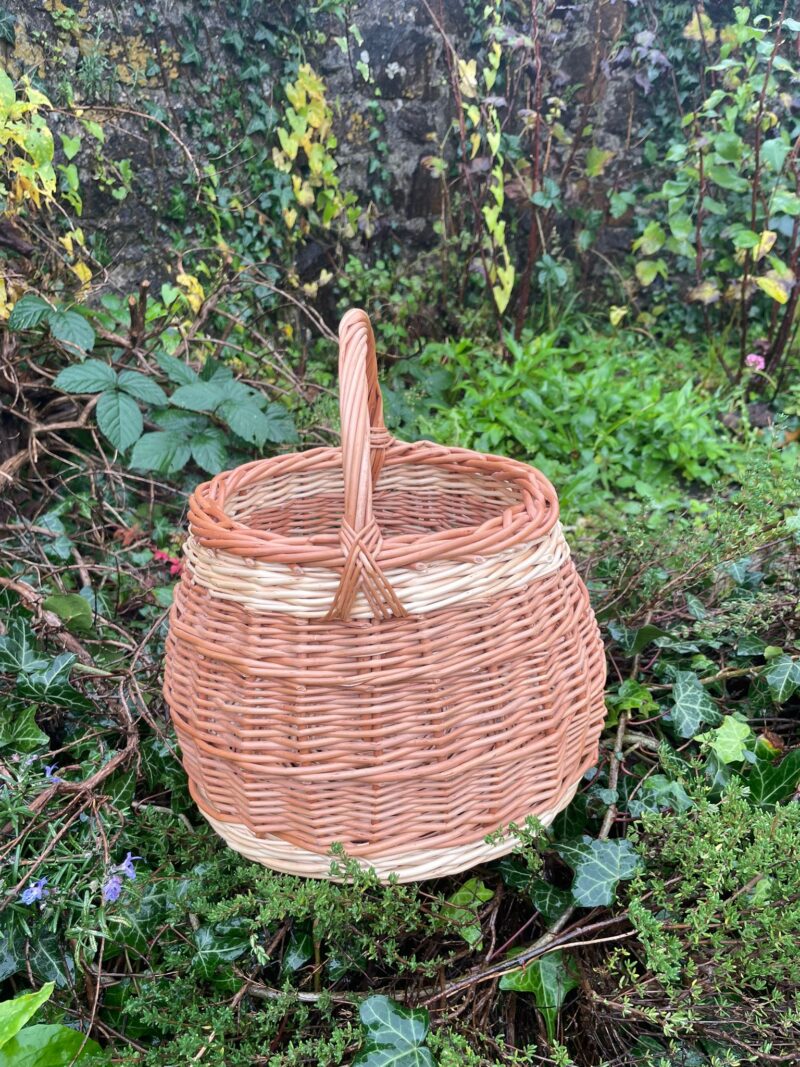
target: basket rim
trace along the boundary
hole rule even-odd
[[[547,536],[559,520],[559,506],[556,492],[549,480],[536,467],[511,459],[467,449],[443,446],[430,441],[402,442],[394,439],[386,446],[384,465],[418,464],[456,469],[516,482],[522,499],[478,525],[452,527],[431,532],[384,536],[379,558],[383,567],[401,567],[438,559],[468,559],[497,553]],[[235,493],[280,475],[335,469],[342,467],[342,451],[335,447],[324,447],[257,460],[218,474],[196,488],[189,500],[189,522],[191,534],[206,548],[224,551],[244,558],[273,561],[292,565],[313,564],[340,569],[342,562],[342,549],[338,533],[292,536],[256,529],[226,513],[225,504]]]

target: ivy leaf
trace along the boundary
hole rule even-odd
[[[0,1067],[70,1067],[87,1063],[107,1062],[105,1054],[99,1045],[81,1032],[63,1024],[37,1024],[27,1027],[0,1049]]]
[[[81,693],[70,685],[67,679],[70,668],[75,658],[74,654],[62,653],[44,668],[26,675],[20,675],[17,679],[16,691],[19,696],[41,703],[45,703],[76,710],[92,710],[92,702]]]
[[[44,985],[37,991],[21,995],[13,999],[0,1002],[0,1049],[16,1035],[41,1006],[51,997],[55,985],[51,982]]]
[[[131,370],[124,370],[119,373],[118,387],[131,396],[145,403],[153,405],[163,405],[167,403],[166,395],[160,386],[145,374]]]
[[[88,394],[102,392],[114,388],[118,380],[115,371],[107,364],[97,359],[89,359],[83,362],[71,365],[63,369],[54,380],[54,386],[65,392],[75,394]]]
[[[95,333],[89,322],[81,315],[74,311],[52,311],[48,317],[48,322],[51,336],[62,343],[67,350],[74,354],[83,355],[93,349],[95,341]]]
[[[5,635],[0,636],[0,671],[13,673],[34,671],[46,667],[49,662],[48,658],[41,655],[36,648],[34,637],[25,620],[19,617],[12,617],[7,624],[7,631]]]
[[[618,881],[632,879],[640,865],[640,859],[630,842],[624,839],[604,840],[593,840],[585,837],[582,843],[575,845],[560,845],[557,850],[576,873],[571,890],[574,903],[582,907],[609,906],[613,901]]]
[[[442,916],[448,925],[455,924],[459,935],[473,948],[480,949],[482,942],[481,928],[477,917],[481,904],[489,901],[494,895],[494,891],[490,889],[479,878],[470,878],[447,899],[442,910]]]
[[[35,707],[29,706],[21,710],[17,710],[11,705],[6,708],[0,721],[0,748],[11,746],[17,753],[30,753],[49,744],[49,736],[40,730],[35,721]]]
[[[190,447],[183,434],[176,430],[167,430],[146,433],[137,441],[131,453],[130,466],[137,469],[156,471],[165,475],[174,473],[182,469],[190,458]]]
[[[100,429],[114,447],[120,451],[125,451],[141,437],[143,429],[143,419],[139,407],[131,397],[117,390],[102,393],[97,404],[96,411],[97,422]]]
[[[10,314],[7,325],[10,331],[18,331],[32,329],[39,325],[47,315],[53,311],[52,305],[34,293],[26,293],[16,302]]]
[[[791,697],[800,685],[800,663],[788,655],[784,654],[772,661],[768,670],[763,674],[768,685],[774,701],[780,705]]]
[[[747,750],[747,742],[753,738],[753,732],[748,723],[741,720],[734,715],[725,715],[721,725],[714,730],[698,735],[697,740],[704,742],[713,750],[719,760],[725,764],[738,763],[745,759],[745,754]]]
[[[249,946],[249,938],[245,924],[242,920],[234,919],[226,922],[217,923],[212,927],[201,927],[193,934],[197,951],[193,959],[193,965],[203,978],[211,978],[221,963],[233,961],[241,956]]]
[[[360,1006],[359,1013],[365,1036],[364,1046],[352,1062],[361,1067],[435,1067],[435,1062],[431,1053],[423,1044],[429,1028],[428,1010],[407,1008],[397,1004],[384,995],[368,997]]]
[[[532,903],[548,924],[552,923],[564,912],[571,902],[571,896],[569,892],[561,889],[540,878],[535,878],[528,888],[528,894]]]
[[[280,969],[281,975],[285,977],[299,970],[314,957],[314,942],[309,928],[292,929],[290,934],[288,947],[283,956]]]
[[[499,989],[533,994],[536,1006],[544,1019],[548,1040],[551,1044],[555,1041],[558,1016],[567,993],[578,986],[578,982],[568,970],[561,951],[553,951],[531,962],[521,969],[502,976],[499,985]]]
[[[91,606],[85,598],[78,594],[54,594],[47,597],[42,603],[42,607],[58,616],[70,629],[84,631],[91,630],[93,618]]]
[[[679,782],[674,781],[662,774],[653,774],[645,780],[635,796],[629,801],[627,806],[630,814],[636,818],[640,817],[646,812],[656,812],[667,810],[678,812],[686,811],[693,806],[693,802]]]
[[[64,988],[70,985],[73,979],[75,970],[74,962],[70,956],[62,954],[57,935],[49,933],[44,935],[40,933],[31,943],[31,948],[29,960],[33,973],[49,982],[54,982],[57,987]]]
[[[746,779],[752,798],[761,807],[771,806],[791,797],[800,782],[800,748],[792,750],[776,767],[766,760],[757,760]]]
[[[679,736],[683,738],[693,738],[699,731],[703,723],[715,726],[720,723],[722,717],[714,702],[700,682],[696,673],[689,671],[677,671],[675,677],[672,694],[674,704],[670,712],[670,718]]]
[[[196,434],[191,438],[190,445],[192,457],[199,467],[208,473],[214,475],[224,469],[228,458],[224,433],[217,428],[210,427]]]

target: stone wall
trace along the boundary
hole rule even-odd
[[[409,247],[426,246],[441,208],[441,188],[422,160],[437,152],[454,114],[443,38],[421,0],[360,0],[348,12],[364,42],[357,43],[351,33],[347,54],[334,40],[345,31],[334,14],[320,16],[311,28],[298,21],[297,7],[258,0],[161,0],[121,7],[110,0],[75,0],[72,8],[60,0],[4,0],[6,16],[0,19],[4,65],[13,74],[30,73],[40,81],[56,105],[82,105],[103,122],[106,131],[105,158],[131,160],[132,188],[122,200],[111,182],[96,181],[99,167],[89,144],[79,154],[86,231],[101,235],[107,252],[109,281],[124,291],[140,280],[145,262],[152,268],[166,259],[171,233],[186,222],[171,207],[176,188],[188,190],[190,204],[197,187],[196,175],[211,158],[222,169],[227,160],[214,158],[214,130],[197,131],[208,72],[223,70],[223,85],[235,92],[244,65],[256,63],[264,67],[256,90],[269,99],[282,70],[275,43],[290,26],[307,40],[306,56],[325,80],[340,144],[336,152],[342,184],[368,203],[374,192],[369,162],[375,151],[371,105],[378,95],[385,117],[378,134],[387,147],[381,162],[387,174],[386,193],[377,212],[377,229],[390,229]],[[619,152],[629,126],[633,101],[631,79],[621,73],[611,77],[607,59],[623,28],[626,6],[621,0],[582,0],[555,10],[545,56],[548,85],[558,89],[592,80],[574,95],[571,114],[575,121],[593,121],[595,143]],[[463,0],[432,0],[433,9],[440,12],[445,32],[465,55],[477,30]],[[58,114],[53,123],[65,133],[77,132],[75,121]],[[369,65],[369,81],[355,67],[359,62]],[[577,186],[571,195],[599,195]],[[145,113],[157,116],[161,125],[146,122]]]

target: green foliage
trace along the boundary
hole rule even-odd
[[[632,335],[626,342],[594,336],[590,344],[563,332],[525,338],[520,344],[507,340],[513,359],[508,363],[488,349],[470,341],[428,345],[413,366],[406,362],[396,365],[389,386],[399,392],[402,374],[424,383],[425,392],[418,401],[403,383],[406,417],[420,435],[479,450],[495,452],[534,461],[558,487],[562,505],[568,514],[573,507],[585,514],[616,495],[633,497],[629,511],[641,511],[641,500],[666,506],[675,501],[675,477],[708,485],[733,472],[736,450],[713,418],[713,399],[702,395],[686,375],[678,388],[670,388],[656,372],[657,353],[644,354]]]
[[[571,974],[561,952],[553,951],[529,963],[522,969],[504,975],[500,982],[500,988],[504,990],[532,994],[537,1008],[544,1018],[548,1040],[552,1046],[556,1036],[556,1026],[560,1010],[568,993],[578,985],[575,977]]]
[[[26,1064],[35,1067],[69,1067],[73,1064],[98,1063],[98,1057],[107,1062],[98,1044],[81,1033],[64,1025],[25,1024],[52,995],[55,983],[50,982],[34,993],[20,995],[12,1000],[0,1003],[0,1067],[21,1067]]]
[[[352,1063],[366,1067],[436,1067],[431,1053],[424,1045],[428,1029],[428,1013],[423,1009],[410,1009],[400,1006],[384,996],[372,996],[363,1002],[358,1010],[365,1037],[364,1046]]]

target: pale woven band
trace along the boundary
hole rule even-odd
[[[484,599],[519,588],[560,568],[569,557],[569,550],[558,522],[545,537],[533,544],[524,544],[487,557],[478,557],[469,562],[445,560],[384,571],[385,577],[409,614],[423,614],[466,602]],[[252,611],[275,611],[306,618],[321,618],[328,613],[340,583],[340,573],[330,568],[309,566],[303,568],[246,559],[236,554],[206,548],[190,536],[184,549],[192,579],[207,589],[212,596],[235,602]],[[373,607],[363,592],[358,591],[349,612],[352,618],[361,619],[375,617]]]

